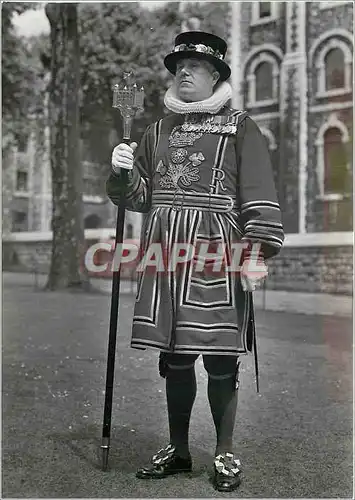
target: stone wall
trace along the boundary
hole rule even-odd
[[[267,289],[283,290],[315,293],[320,292],[327,293],[352,295],[352,283],[353,271],[352,267],[353,255],[353,247],[343,245],[325,247],[315,246],[299,248],[295,247],[285,247],[278,256],[271,261],[269,267],[269,275],[267,283]]]
[[[339,4],[338,6],[329,8],[320,8],[320,2],[307,2],[308,37],[309,48],[315,40],[322,34],[329,30],[333,30],[335,28],[340,28],[349,32],[352,33],[353,29],[353,6],[352,2],[345,4]]]
[[[269,276],[267,283],[267,290],[283,290],[305,292],[319,292],[352,295],[353,266],[353,237],[352,233],[314,233],[303,235],[294,234],[286,236],[285,245],[278,256],[269,261]],[[3,270],[47,273],[49,268],[51,251],[51,242],[48,234],[38,233],[33,233],[25,238],[24,233],[18,233],[3,242]],[[99,241],[107,241],[114,237],[114,230],[110,229],[85,231],[87,247]],[[128,268],[125,278],[132,274]],[[41,240],[37,237],[41,234]]]

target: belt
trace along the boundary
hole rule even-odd
[[[154,191],[152,194],[152,208],[163,207],[169,207],[178,211],[184,209],[195,209],[203,211],[210,211],[224,213],[230,212],[237,209],[236,196],[223,195],[217,194],[201,193],[183,192],[179,191],[175,192],[163,191]]]

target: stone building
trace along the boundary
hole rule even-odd
[[[3,210],[4,214],[6,232],[16,233],[20,232],[43,233],[51,231],[52,204],[49,132],[47,110],[47,102],[44,104],[44,116],[33,116],[28,118],[32,123],[30,135],[23,140],[18,146],[7,151],[5,160],[6,168],[6,174],[5,183],[8,194]],[[84,225],[85,229],[115,228],[116,212],[116,207],[110,202],[105,194],[105,182],[109,169],[109,165],[100,165],[92,161],[86,154],[87,149],[82,140],[81,149],[84,175],[83,180],[83,195]],[[127,212],[126,217],[126,234],[128,238],[139,238],[141,215]],[[44,100],[48,101],[48,94]]]
[[[353,215],[352,194],[352,117],[353,2],[339,1],[329,2],[231,2],[230,59],[234,92],[234,107],[248,110],[263,132],[272,158],[286,235],[285,246],[280,254],[270,265],[269,287],[292,290],[352,293]]]
[[[268,143],[275,171],[275,175],[287,233],[305,233],[339,231],[350,231],[352,227],[352,120],[353,2],[338,1],[331,2],[232,2],[231,61],[233,70],[232,79],[235,91],[234,106],[246,109],[259,125]]]

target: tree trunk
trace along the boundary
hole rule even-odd
[[[46,7],[46,14],[49,20],[51,28],[51,74],[49,106],[50,140],[50,156],[52,176],[52,228],[53,234],[51,263],[47,286],[50,290],[74,287],[84,289],[88,288],[89,280],[83,265],[84,259],[84,235],[82,197],[82,168],[79,144],[79,106],[80,60],[79,37],[77,21],[77,4],[48,3]]]

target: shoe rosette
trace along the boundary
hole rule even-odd
[[[238,475],[242,472],[241,469],[241,464],[239,459],[236,459],[232,453],[226,453],[216,456],[214,462],[214,466],[217,472],[226,476],[230,477],[234,477]]]
[[[160,465],[168,462],[173,456],[175,452],[175,448],[173,445],[169,444],[169,445],[164,448],[163,448],[156,453],[152,458],[152,463],[155,465]]]

